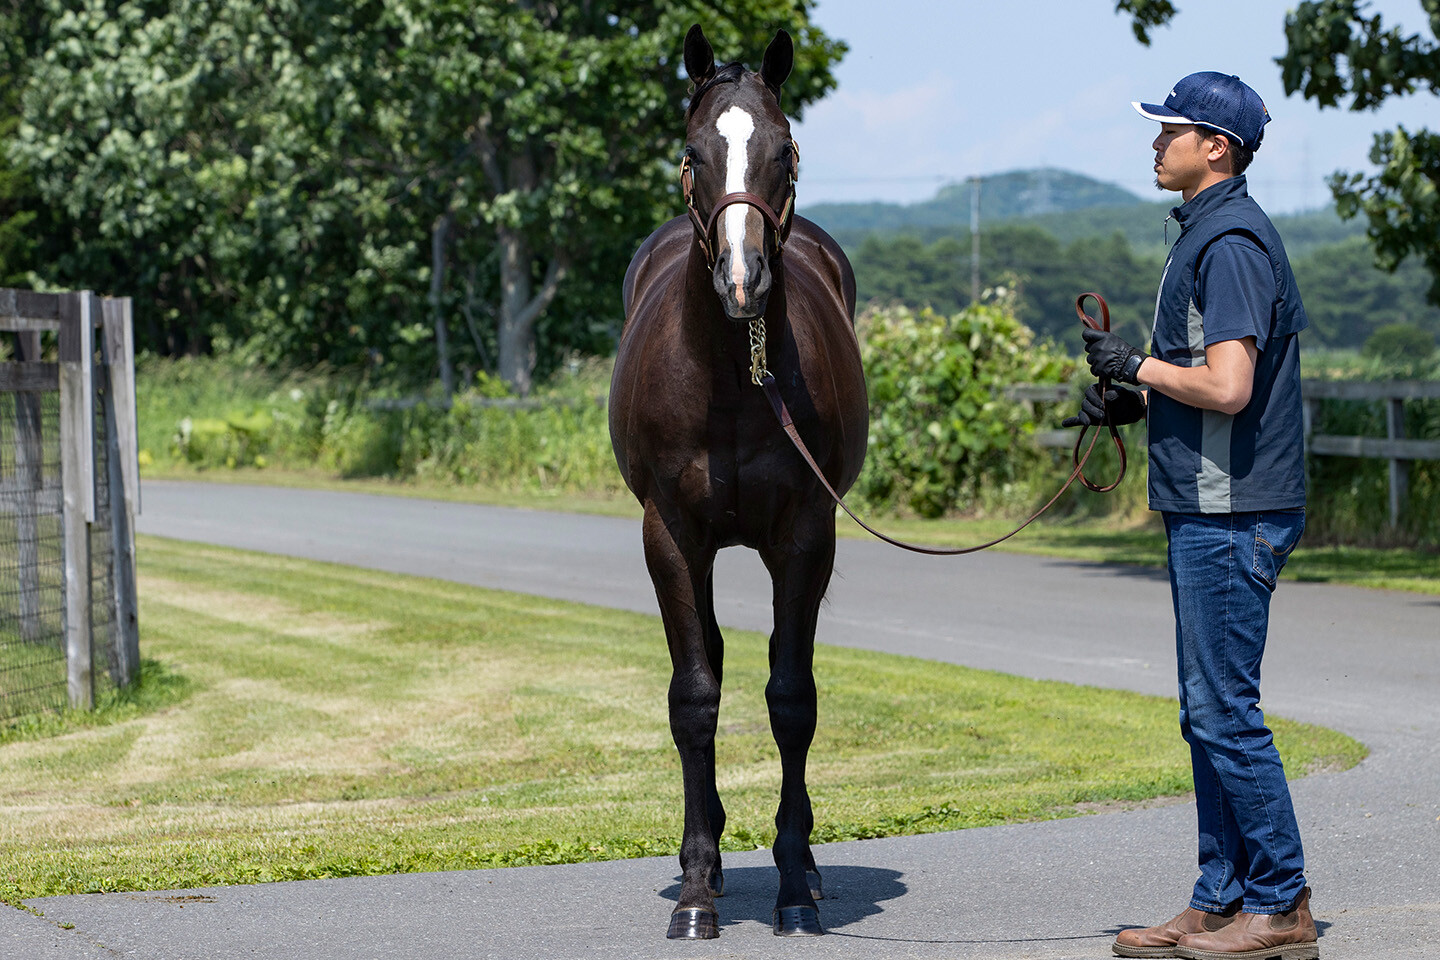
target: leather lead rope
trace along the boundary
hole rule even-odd
[[[1114,481],[1102,487],[1085,477],[1083,470],[1100,436],[1099,430],[1095,433],[1082,456],[1079,449],[1089,426],[1082,427],[1072,455],[1074,467],[1066,481],[1048,502],[1018,526],[1004,535],[977,545],[960,548],[944,548],[923,546],[902,541],[880,532],[858,517],[846,504],[826,478],[801,438],[773,377],[767,371],[760,384],[782,429],[837,505],[862,528],[884,542],[909,551],[933,556],[951,556],[973,553],[994,546],[1011,538],[1045,513],[1078,478],[1087,489],[1097,492],[1110,492],[1118,486],[1126,473],[1126,454],[1124,444],[1115,426],[1110,425],[1108,429],[1120,458],[1120,470]],[[1109,307],[1099,294],[1086,292],[1076,299],[1076,311],[1083,324],[1094,329],[1109,330]],[[1084,300],[1092,297],[1100,305],[1102,320],[1098,322],[1084,311]],[[1109,386],[1109,378],[1100,378],[1100,389],[1102,411],[1105,403],[1104,395]]]

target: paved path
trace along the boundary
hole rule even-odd
[[[1193,812],[1186,803],[1045,823],[823,846],[815,851],[827,881],[822,917],[832,935],[816,941],[777,940],[767,930],[776,881],[767,851],[727,856],[722,937],[703,945],[665,942],[664,924],[678,887],[674,858],[554,867],[322,881],[149,894],[65,897],[31,902],[46,918],[0,912],[0,958],[368,958],[768,957],[909,958],[1103,957],[1117,928],[1153,922],[1177,910],[1193,879]],[[1353,771],[1307,777],[1294,784],[1325,958],[1431,957],[1440,947],[1440,598],[1286,582],[1277,594],[1265,682],[1266,706],[1276,713],[1337,727],[1367,743],[1373,755]],[[880,649],[1031,676],[1173,695],[1174,681],[1168,586],[1159,572],[998,553],[948,560],[913,557],[875,543],[845,540],[819,630],[823,642]],[[212,485],[148,483],[141,532],[311,557],[650,612],[655,610],[633,521],[350,494]],[[717,615],[723,625],[769,630],[764,571],[748,551],[724,551],[717,567]]]

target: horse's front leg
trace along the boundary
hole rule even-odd
[[[775,862],[780,872],[780,886],[773,920],[775,935],[818,935],[823,933],[814,897],[820,896],[820,879],[809,843],[814,818],[805,780],[806,761],[817,722],[817,700],[813,672],[813,648],[819,606],[829,582],[834,562],[834,514],[827,514],[806,524],[797,520],[793,542],[761,552],[773,580],[775,625],[770,642],[770,678],[766,691],[772,729],[780,754],[782,770],[781,796],[776,818]]]
[[[711,885],[720,875],[718,832],[711,824],[711,810],[715,795],[714,746],[720,699],[719,652],[710,650],[709,577],[715,553],[714,545],[681,532],[682,522],[674,516],[666,517],[652,502],[647,504],[643,527],[646,562],[656,590],[672,662],[672,678],[668,695],[671,732],[681,760],[684,804],[684,823],[680,857],[683,886],[666,935],[670,938],[714,938],[720,934]]]

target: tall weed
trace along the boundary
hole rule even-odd
[[[1379,459],[1312,455],[1308,460],[1309,482],[1307,540],[1365,546],[1440,546],[1440,460],[1407,461],[1408,493],[1396,528],[1389,527],[1389,462]],[[1306,378],[1343,381],[1440,380],[1440,358],[1420,353],[1405,357],[1326,350],[1305,357],[1302,362]],[[1319,403],[1313,427],[1314,433],[1344,436],[1386,437],[1386,411],[1384,402],[1324,399]],[[1409,439],[1440,440],[1440,399],[1404,401],[1404,436]]]

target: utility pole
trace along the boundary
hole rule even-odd
[[[971,206],[971,304],[977,304],[980,300],[980,242],[979,235],[980,213],[980,200],[981,178],[973,175],[970,179],[971,190],[970,194]]]

